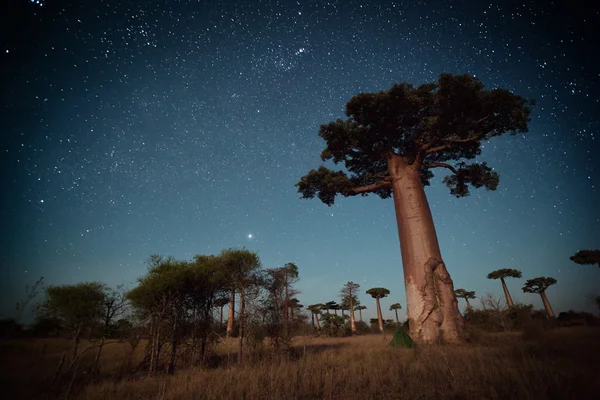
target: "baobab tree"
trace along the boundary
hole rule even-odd
[[[363,322],[362,311],[363,310],[367,309],[367,307],[363,305],[360,305],[355,307],[355,310],[359,311],[360,321],[361,322]]]
[[[527,280],[522,289],[524,293],[535,293],[540,295],[542,299],[545,309],[549,317],[555,317],[555,315],[545,293],[548,287],[557,283],[556,279],[549,277],[539,277]]]
[[[600,250],[580,250],[569,258],[574,262],[580,264],[587,264],[596,265],[600,267]]]
[[[400,303],[395,303],[390,306],[390,311],[395,311],[396,323],[399,323],[398,312],[398,310],[402,308]]]
[[[349,311],[350,321],[351,328],[352,334],[356,334],[357,330],[354,315],[354,307],[357,301],[357,295],[360,285],[350,281],[343,286],[340,293],[344,304],[346,304]]]
[[[223,324],[223,310],[224,306],[228,304],[230,301],[231,300],[225,297],[220,297],[215,300],[214,305],[219,308],[220,312],[220,326],[224,325]]]
[[[476,298],[475,293],[475,291],[468,291],[464,289],[460,288],[462,289],[457,289],[456,288],[455,293],[458,298],[462,298],[465,299],[467,305],[467,309],[471,309],[472,308],[470,304],[469,299],[473,299]]]
[[[502,286],[505,296],[508,307],[514,307],[513,301],[506,284],[505,278],[521,278],[522,276],[521,271],[514,269],[499,269],[489,273],[487,276],[488,279],[501,279]]]
[[[417,87],[406,82],[393,85],[389,90],[376,93],[362,93],[352,97],[346,105],[346,120],[339,119],[320,127],[319,134],[327,143],[321,154],[322,161],[331,160],[336,164],[342,163],[348,172],[332,170],[322,166],[302,177],[296,185],[303,198],[318,198],[327,205],[332,206],[338,194],[346,197],[373,194],[385,199],[393,197],[399,236],[407,299],[407,315],[410,322],[410,334],[418,342],[434,342],[442,339],[453,342],[464,340],[463,321],[459,311],[452,280],[441,255],[432,215],[424,190],[429,183],[435,168],[443,168],[451,173],[443,179],[453,196],[462,197],[469,195],[469,186],[496,190],[500,176],[484,162],[467,164],[464,160],[473,159],[481,153],[481,143],[504,133],[527,132],[532,101],[502,89],[484,90],[484,85],[471,75],[455,75],[442,73],[437,82],[423,84]]]
[[[326,303],[325,303],[323,307],[323,310],[324,308],[329,315],[329,310],[335,310],[337,305],[338,304],[334,301],[330,301]]]
[[[380,299],[384,298],[391,293],[387,288],[372,288],[368,290],[367,289],[366,294],[368,294],[376,300],[376,304],[378,321],[380,332],[384,333],[383,321],[381,309],[380,304]]]
[[[320,324],[319,317],[321,314],[321,309],[322,311],[324,305],[322,304],[314,304],[307,307],[307,308],[311,313],[313,326],[315,326],[315,321],[316,323],[316,328],[320,330]]]

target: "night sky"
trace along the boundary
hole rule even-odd
[[[244,247],[258,252],[265,268],[293,262],[299,266],[302,305],[337,300],[342,283],[351,280],[361,285],[361,302],[369,307],[366,317],[374,317],[374,302],[363,290],[383,285],[393,292],[383,303],[386,318],[392,318],[389,303],[406,304],[393,202],[375,197],[340,198],[332,208],[314,200],[302,200],[293,185],[311,169],[321,165],[319,155],[325,144],[317,135],[319,126],[342,116],[345,104],[354,94],[388,89],[395,82],[430,83],[443,72],[475,74],[488,88],[502,87],[537,100],[528,134],[495,138],[485,144],[480,160],[485,160],[501,174],[498,191],[473,190],[468,198],[455,199],[441,182],[445,172],[439,170],[427,191],[444,258],[456,287],[502,295],[500,282],[485,279],[488,272],[500,268],[520,268],[524,279],[507,281],[514,299],[542,307],[539,296],[520,292],[526,278],[554,276],[559,282],[547,292],[556,313],[570,309],[595,311],[591,296],[599,294],[600,269],[572,263],[568,257],[580,249],[600,247],[600,99],[600,58],[597,53],[599,9],[577,11],[577,2],[490,1],[356,1],[352,0],[140,1],[47,1],[10,0],[1,2],[2,129],[0,134],[1,218],[0,246],[2,316],[12,316],[17,297],[42,274],[48,285],[94,280],[131,287],[146,270],[145,261],[152,252],[189,260],[196,254],[214,254],[227,247]]]

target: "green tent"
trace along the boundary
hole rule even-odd
[[[403,331],[396,331],[396,332],[393,338],[390,343],[390,347],[391,346],[395,348],[412,348],[414,345],[413,341],[410,336]]]

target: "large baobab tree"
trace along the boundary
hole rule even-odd
[[[488,279],[500,279],[501,281],[507,304],[508,307],[513,307],[514,305],[513,301],[506,284],[505,278],[521,278],[522,276],[521,271],[514,269],[499,269],[489,273],[487,276]]]
[[[382,333],[384,332],[383,319],[380,304],[380,299],[384,298],[391,293],[387,288],[371,288],[365,292],[376,300],[377,315],[378,319],[379,328]]]
[[[352,334],[356,334],[357,330],[354,315],[354,308],[357,302],[357,295],[360,285],[350,281],[345,284],[341,290],[340,295],[341,293],[342,302],[346,304],[349,311],[350,321],[351,328]]]
[[[556,279],[549,277],[539,277],[527,280],[522,289],[524,293],[535,293],[540,295],[542,299],[545,309],[549,317],[555,317],[555,315],[545,293],[548,287],[557,283]]]
[[[363,322],[362,311],[363,310],[367,309],[367,307],[363,305],[360,305],[355,307],[355,310],[359,311],[360,321]]]
[[[390,306],[390,311],[395,311],[395,313],[396,323],[399,323],[398,312],[398,310],[402,308],[400,303],[395,303]]]
[[[600,250],[580,250],[569,258],[574,262],[580,264],[587,264],[596,265],[600,267]]]
[[[323,166],[308,172],[296,185],[303,198],[318,198],[330,207],[338,194],[345,197],[372,194],[385,198],[393,197],[399,236],[407,298],[407,315],[410,322],[410,334],[417,342],[433,342],[441,339],[457,343],[464,339],[463,322],[458,307],[452,280],[441,255],[432,215],[424,190],[433,176],[432,169],[443,168],[451,174],[443,179],[453,196],[461,197],[469,195],[469,186],[495,190],[499,182],[499,175],[484,162],[468,164],[464,161],[480,155],[482,142],[505,133],[527,132],[532,101],[513,94],[503,89],[484,90],[483,84],[471,75],[441,74],[438,81],[417,86],[407,83],[394,84],[389,90],[376,93],[362,93],[355,96],[346,104],[346,120],[339,119],[320,127],[319,134],[327,143],[320,158],[343,164],[348,172],[331,170]]]
[[[455,295],[456,293],[457,298],[461,298],[465,299],[467,307],[467,309],[471,309],[472,307],[469,301],[469,299],[474,299],[476,298],[475,293],[475,291],[468,291],[464,289],[460,288],[455,290]]]

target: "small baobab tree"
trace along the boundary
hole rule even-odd
[[[214,305],[219,308],[220,312],[220,318],[219,316],[220,326],[224,325],[223,324],[223,310],[224,306],[228,304],[230,301],[230,299],[226,297],[220,297],[215,300]]]
[[[351,329],[352,334],[356,334],[357,330],[354,315],[354,308],[357,302],[357,296],[360,285],[350,281],[345,284],[341,290],[340,295],[341,293],[342,302],[347,308],[349,312]]]
[[[313,326],[317,325],[316,326],[316,328],[320,330],[320,324],[319,317],[321,314],[321,309],[322,311],[324,305],[322,304],[312,304],[314,305],[310,305],[306,308],[311,312]]]
[[[455,291],[457,298],[461,298],[465,299],[467,305],[467,309],[471,309],[472,307],[469,301],[470,299],[474,299],[476,298],[475,293],[475,291],[468,291],[464,289],[460,288],[461,289],[456,289]]]
[[[372,288],[368,290],[367,289],[366,293],[376,300],[377,313],[378,319],[379,328],[382,333],[384,332],[384,327],[382,314],[380,304],[380,300],[390,294],[389,290],[385,288]]]
[[[578,264],[596,265],[600,267],[600,250],[580,250],[572,256],[571,255],[570,260]]]
[[[391,311],[395,311],[396,324],[397,323],[399,323],[398,312],[398,310],[402,308],[401,304],[399,303],[395,303],[391,305],[389,309]]]
[[[521,271],[514,269],[499,269],[489,273],[487,276],[488,279],[500,279],[502,284],[503,289],[508,307],[513,307],[514,305],[513,301],[506,284],[505,278],[521,278],[522,276]]]
[[[361,322],[363,322],[362,311],[363,310],[367,309],[367,307],[363,305],[358,305],[360,306],[356,306],[355,309],[357,311],[359,311],[360,321]]]
[[[555,317],[555,315],[545,293],[548,287],[557,283],[556,279],[549,277],[539,277],[527,280],[522,289],[524,293],[535,293],[540,295],[542,299],[545,309],[549,317]]]

